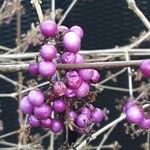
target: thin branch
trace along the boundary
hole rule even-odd
[[[112,132],[116,126],[117,124],[112,127],[110,129],[105,135],[104,133],[104,136],[102,140],[96,150],[100,150],[105,142],[108,138],[109,136]]]
[[[148,31],[144,36],[133,43],[131,44],[127,47],[125,48],[132,48],[136,47],[140,44],[150,36],[150,31]]]
[[[74,147],[78,146],[87,135],[86,133],[82,135],[76,142],[73,146]],[[92,125],[90,127],[89,131],[93,128],[94,124],[93,122]]]
[[[127,0],[128,5],[129,9],[131,9],[140,19],[149,30],[150,30],[150,22],[148,20],[137,6],[135,2],[135,0]]]
[[[107,56],[111,55],[112,56],[116,55],[119,56],[124,55],[124,48],[114,48],[112,49],[103,49],[87,50],[83,50],[79,51],[80,54],[85,55],[90,55],[97,54],[101,56]],[[29,52],[25,53],[11,54],[0,55],[0,60],[3,59],[28,59],[35,58],[35,56],[39,53],[32,53],[34,52],[27,53]],[[150,53],[150,49],[142,49],[144,48],[139,49],[135,48],[137,49],[130,49],[129,47],[128,52],[129,54],[135,56],[140,56],[138,55],[143,56],[148,55],[149,57]]]
[[[45,81],[47,82],[44,82],[33,87],[30,87],[24,90],[23,90],[19,92],[23,94],[31,90],[44,86],[49,84],[49,81]],[[14,97],[18,96],[18,92],[13,92],[15,93],[4,94],[0,94],[0,97],[9,97],[16,98]]]
[[[150,150],[150,130],[148,131],[147,132],[147,143],[146,150]]]
[[[55,0],[51,0],[51,16],[52,20],[56,21],[55,20]]]
[[[3,141],[0,141],[0,145],[10,146],[13,147],[17,147],[17,144],[12,143]]]
[[[42,10],[40,4],[41,1],[39,0],[31,0],[31,2],[35,7],[36,11],[38,15],[39,21],[42,22],[43,20],[43,15]]]
[[[91,139],[90,137],[89,142],[92,141],[98,137],[96,136],[98,136],[104,132],[108,129],[122,121],[126,118],[126,115],[125,114],[121,114],[121,116],[107,125],[96,132],[97,133],[92,134]],[[85,144],[86,146],[87,140],[84,140],[76,149],[76,150],[80,150]]]
[[[99,83],[98,83],[95,85],[98,89],[99,87],[99,86],[105,83],[113,78],[114,78],[123,73],[126,71],[126,68],[121,69],[123,70],[118,71],[118,72],[111,75],[107,78],[103,80]]]
[[[133,97],[133,88],[132,75],[131,67],[129,67],[127,68],[128,74],[128,80],[129,94],[132,99]],[[128,51],[125,51],[125,55],[126,61],[130,61],[130,57]]]
[[[15,130],[17,131],[10,132],[6,134],[0,136],[0,139],[2,139],[6,137],[11,136],[20,132],[20,130]]]
[[[17,82],[1,74],[0,73],[0,78],[10,83],[15,86],[20,86],[20,83]],[[22,85],[23,88],[28,88],[26,86]]]
[[[126,117],[126,115],[125,114],[121,114],[120,117],[110,123],[102,128],[96,132],[97,133],[92,134],[91,138],[89,139],[88,140],[90,142],[94,140],[101,134],[113,126],[119,123],[125,119]],[[76,150],[80,150],[83,146],[85,146],[87,142],[87,139],[85,139],[80,145],[76,147]],[[147,104],[142,107],[145,108],[146,108],[150,106],[149,104]]]
[[[0,50],[9,51],[13,49],[11,48],[10,48],[0,45]]]
[[[90,139],[88,139],[89,142],[92,141],[98,137],[96,136],[98,136],[105,131],[115,125],[116,125],[122,121],[126,118],[126,114],[124,113],[122,113],[119,118],[118,118],[102,128],[95,133],[93,134],[92,135]],[[87,140],[86,138],[80,145],[76,147],[76,150],[79,150],[86,144]],[[140,94],[136,99],[137,101],[142,97],[146,94],[145,93],[150,89],[148,88]],[[150,104],[146,104],[141,107],[144,109],[150,107]]]
[[[76,64],[56,64],[57,69],[62,69],[66,70],[75,69],[73,70],[87,68],[99,69],[103,69],[118,68],[131,67],[136,67],[140,65],[140,63],[144,60],[134,60],[130,61],[120,61],[104,62],[98,62],[92,63]],[[17,72],[22,71],[26,71],[28,68],[29,64],[15,64],[17,65],[13,64],[15,65],[0,65],[0,73]]]
[[[67,9],[62,17],[59,22],[58,25],[61,25],[62,23],[65,19],[75,4],[76,4],[77,0],[73,0],[70,5]]]

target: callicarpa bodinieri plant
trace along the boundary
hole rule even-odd
[[[98,150],[103,149],[120,149],[121,145],[116,141],[107,145],[105,143],[110,135],[120,122],[124,121],[124,129],[130,138],[138,138],[141,134],[148,137],[142,148],[146,150],[150,150],[150,103],[149,99],[150,85],[149,81],[150,79],[150,50],[142,51],[134,49],[150,36],[149,30],[150,28],[150,23],[137,6],[134,0],[126,0],[129,7],[139,18],[148,29],[148,32],[136,39],[130,44],[124,47],[105,50],[91,50],[87,51],[81,50],[83,40],[86,36],[86,32],[80,23],[69,26],[62,25],[64,20],[73,7],[77,2],[77,0],[73,0],[62,16],[62,10],[55,9],[56,0],[51,0],[51,9],[44,13],[41,7],[41,1],[37,0],[30,0],[36,10],[39,20],[37,24],[31,24],[31,30],[21,36],[21,14],[25,13],[20,1],[5,1],[0,10],[0,23],[5,24],[10,24],[15,14],[17,17],[17,47],[12,50],[6,47],[0,46],[0,48],[6,50],[6,53],[0,55],[0,59],[2,63],[0,63],[0,78],[16,86],[17,92],[0,94],[0,98],[9,97],[16,99],[18,102],[18,118],[19,129],[5,134],[0,135],[0,144],[2,148],[27,150],[30,149],[47,149],[52,150],[56,149],[71,150],[94,149]],[[102,94],[104,89],[112,90],[122,92],[126,91],[129,95],[118,101],[116,107],[120,114],[115,120],[111,120],[110,114],[113,114],[110,108],[94,104],[99,100],[98,96]],[[117,76],[125,72],[127,70],[128,82],[128,89],[103,85],[107,81],[112,81],[117,82]],[[139,89],[134,90],[133,85],[134,79],[143,82]],[[135,54],[142,56],[147,55],[146,59],[131,60],[130,56]],[[123,69],[113,75],[110,70],[105,76],[101,70],[116,69]],[[14,73],[15,71],[18,76],[18,82],[6,76],[9,73]],[[17,143],[12,143],[7,141],[7,137],[17,135]],[[29,76],[33,79],[28,82],[29,86],[27,87],[23,80],[25,76]],[[38,46],[38,52],[25,52],[31,48]],[[70,133],[78,135],[74,142],[69,135]],[[65,136],[61,144],[57,144],[59,136]],[[91,143],[95,140],[99,141],[97,145]],[[3,123],[0,121],[1,130],[3,130]],[[134,91],[138,91],[138,95],[134,96]],[[123,55],[123,60],[116,60]],[[11,51],[17,51],[17,54],[12,54]],[[41,134],[41,130],[44,131],[45,134]],[[94,3],[94,0],[87,2]],[[22,72],[26,72],[24,77]],[[103,134],[102,138],[97,138]]]
[[[80,133],[87,133],[89,129],[92,124],[99,124],[103,121],[104,117],[104,112],[100,108],[96,108],[92,105],[88,99],[89,94],[92,94],[92,90],[90,88],[92,85],[100,81],[100,75],[98,71],[94,69],[86,68],[88,69],[83,69],[63,71],[57,71],[55,64],[59,62],[65,64],[82,64],[86,61],[84,59],[78,52],[81,46],[81,41],[84,35],[84,31],[81,27],[76,25],[69,28],[65,26],[57,26],[56,22],[49,20],[45,20],[40,25],[40,31],[43,36],[48,39],[49,38],[48,42],[44,44],[41,48],[39,52],[39,57],[41,57],[41,62],[37,61],[36,63],[31,63],[28,69],[31,75],[35,76],[39,75],[52,83],[48,90],[42,91],[39,89],[35,89],[31,91],[21,100],[20,104],[20,108],[25,114],[29,114],[28,122],[31,127],[36,127],[41,126],[50,129],[52,132],[57,133],[63,131],[64,126],[68,126],[73,130]],[[52,42],[55,41],[55,44]]]

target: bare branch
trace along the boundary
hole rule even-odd
[[[128,5],[129,9],[131,9],[140,19],[149,30],[150,30],[150,22],[148,20],[137,6],[135,0],[127,0]]]
[[[58,25],[61,25],[62,23],[65,19],[75,4],[76,4],[77,0],[73,0],[70,5],[67,9],[63,16],[59,22]]]
[[[41,1],[39,0],[31,0],[31,2],[35,7],[36,11],[38,15],[39,21],[42,22],[43,20],[43,15],[42,10],[40,5]]]
[[[57,69],[65,69],[63,70],[78,69],[88,68],[99,69],[104,69],[117,68],[130,67],[128,66],[132,67],[136,67],[140,65],[139,64],[144,60],[133,60],[135,61],[131,60],[133,61],[122,61],[106,62],[98,62],[92,63],[76,64],[56,64]],[[15,64],[17,65],[13,64],[15,65],[0,65],[0,73],[16,72],[21,71],[26,71],[28,68],[29,64]]]

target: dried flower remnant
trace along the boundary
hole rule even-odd
[[[5,0],[2,5],[0,9],[0,24],[4,23],[9,24],[12,20],[14,16],[18,10],[21,10],[22,14],[24,12],[23,9],[23,7],[19,1],[11,0]]]
[[[40,33],[38,29],[38,26],[35,27],[33,23],[31,24],[31,28],[26,34],[22,34],[22,43],[23,43],[27,46],[32,46],[30,45],[34,46],[41,45],[43,42],[44,38]]]

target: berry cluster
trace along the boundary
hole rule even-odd
[[[126,119],[127,119],[129,123],[135,124],[139,126],[140,128],[145,129],[150,129],[150,118],[148,113],[147,112],[145,113],[144,111],[137,101],[133,100],[129,100],[124,107],[124,111],[126,115]],[[150,60],[148,59],[149,60],[145,60],[141,63],[139,68],[144,77],[150,78]]]
[[[49,105],[45,103],[45,97],[42,91],[38,90],[31,90],[28,95],[23,98],[20,103],[20,107],[23,112],[30,115],[29,116],[28,121],[31,127],[36,127],[40,126],[51,129],[54,133],[60,132],[63,128],[63,125],[60,120],[55,119],[51,119],[52,112],[52,108],[54,111],[57,104],[55,104],[52,106]],[[65,106],[64,104],[64,108],[65,110]]]
[[[98,108],[94,108],[92,104],[87,104],[86,106],[82,106],[78,111],[79,112],[72,111],[74,110],[69,111],[68,115],[69,119],[76,127],[75,130],[81,133],[85,132],[89,132],[89,128],[92,123],[96,123],[97,124],[101,123],[104,117],[104,114],[102,110]]]
[[[129,123],[138,125],[140,128],[145,129],[150,129],[150,118],[149,118],[147,113],[145,113],[143,109],[140,106],[137,101],[133,100],[129,100],[124,107],[124,111],[126,115],[126,119],[127,119]]]
[[[82,130],[82,133],[87,131],[92,123],[98,124],[101,123],[104,117],[104,113],[101,109],[93,107],[93,105],[89,103],[88,96],[91,94],[90,89],[90,85],[97,83],[100,79],[100,75],[97,70],[91,69],[83,69],[66,71],[62,71],[56,72],[56,64],[57,62],[65,64],[81,64],[85,62],[84,59],[78,52],[81,46],[81,41],[84,35],[83,29],[78,26],[74,26],[69,29],[65,26],[59,26],[53,21],[48,20],[40,23],[40,29],[41,33],[45,38],[48,43],[43,45],[40,50],[39,53],[41,60],[35,63],[30,64],[28,69],[31,75],[36,76],[40,75],[42,77],[50,81],[50,86],[47,90],[43,92],[38,89],[30,91],[27,96],[23,97],[20,103],[20,108],[24,113],[29,114],[28,121],[31,127],[41,126],[45,128],[49,128],[52,132],[57,133],[63,130],[64,123],[69,123],[69,127],[71,126],[74,131],[81,132]],[[59,78],[57,77],[59,72]]]

